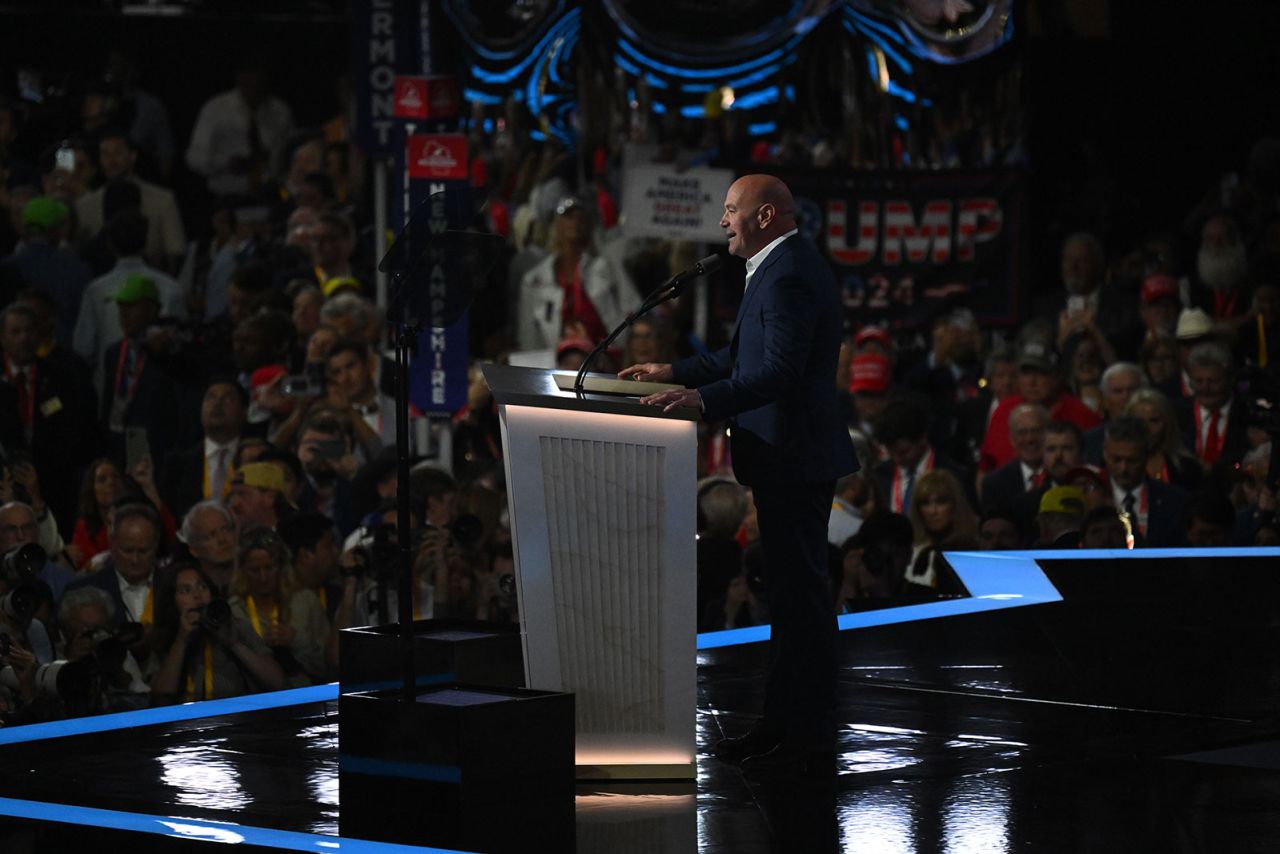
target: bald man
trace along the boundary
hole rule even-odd
[[[746,285],[731,345],[715,353],[693,357],[672,365],[649,363],[624,368],[620,377],[681,384],[687,388],[644,397],[641,402],[664,407],[698,407],[708,421],[729,420],[733,463],[736,479],[752,488],[758,516],[771,618],[771,662],[766,686],[763,718],[745,735],[720,741],[715,756],[755,774],[828,776],[834,772],[837,623],[827,573],[826,531],[837,479],[858,470],[858,462],[838,409],[835,377],[844,316],[839,291],[829,266],[814,247],[797,235],[794,200],[785,184],[772,176],[750,175],[739,179],[729,188],[720,225],[726,232],[729,253],[746,260]]]

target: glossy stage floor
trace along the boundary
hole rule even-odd
[[[753,781],[709,756],[715,739],[745,730],[756,711],[765,646],[756,633],[703,635],[699,654],[698,777],[695,785],[580,787],[569,826],[540,827],[538,819],[499,804],[470,818],[485,828],[456,827],[423,844],[455,849],[609,852],[1110,852],[1245,852],[1280,849],[1280,551],[1256,550],[1189,553],[1015,553],[950,556],[970,598],[844,616],[839,775],[832,783]],[[188,848],[193,840],[235,843],[262,850],[349,851],[425,850],[343,837],[339,803],[336,687],[326,686],[300,692],[0,731],[0,851],[142,851]],[[511,824],[505,842],[494,842],[493,828]]]

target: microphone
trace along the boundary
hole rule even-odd
[[[585,376],[594,359],[610,345],[619,335],[642,315],[663,303],[680,296],[690,282],[700,276],[716,272],[722,265],[721,256],[713,254],[698,261],[690,268],[679,273],[649,294],[637,309],[630,314],[611,332],[609,336],[595,347],[584,361],[577,374],[573,389],[580,394]]]

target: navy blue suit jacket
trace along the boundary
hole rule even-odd
[[[752,486],[776,483],[813,483],[837,479],[858,469],[858,462],[838,405],[835,377],[844,313],[838,288],[828,264],[810,244],[795,234],[774,248],[753,275],[741,304],[731,344],[717,352],[692,357],[673,365],[674,381],[700,390],[707,420],[732,419],[730,437],[735,475],[741,483]]]

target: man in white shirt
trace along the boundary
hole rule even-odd
[[[271,165],[277,162],[293,129],[293,119],[290,108],[282,101],[266,92],[266,76],[261,68],[247,65],[239,70],[235,88],[212,97],[203,105],[197,118],[186,154],[186,163],[194,171],[206,177],[209,190],[216,196],[255,193],[271,175]]]
[[[1027,493],[1038,492],[1048,484],[1049,476],[1044,464],[1044,451],[1049,414],[1042,405],[1024,403],[1014,408],[1009,417],[1009,435],[1015,451],[1015,459],[983,478],[981,485],[983,511],[988,512],[1001,507],[1019,511],[1022,524],[1029,525],[1037,508],[1025,506],[1023,498]]]
[[[141,199],[141,212],[148,220],[148,230],[144,254],[146,261],[156,267],[173,272],[186,247],[186,238],[180,213],[173,193],[165,188],[140,179],[135,172],[137,153],[135,145],[123,130],[110,130],[99,136],[98,149],[100,167],[106,181],[129,181],[138,187]],[[96,235],[104,225],[105,187],[101,187],[77,199],[76,210],[82,239],[88,239]]]
[[[161,527],[156,511],[147,504],[133,503],[115,507],[112,512],[112,524],[109,536],[109,558],[101,569],[68,585],[67,596],[81,587],[92,586],[105,592],[115,606],[110,626],[117,631],[124,623],[142,624],[144,639],[135,654],[143,648],[154,620],[156,587],[156,559]]]

